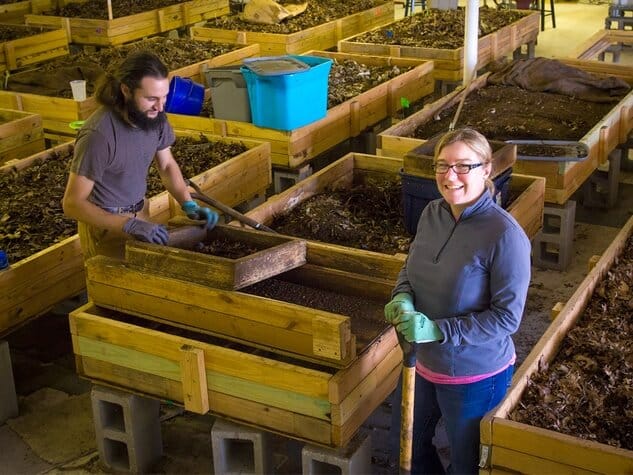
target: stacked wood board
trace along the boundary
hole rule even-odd
[[[195,26],[190,29],[190,34],[193,39],[226,43],[249,44],[259,44],[262,49],[262,55],[300,54],[312,50],[325,50],[335,47],[338,41],[345,38],[393,21],[394,17],[394,2],[387,2],[370,9],[293,33],[285,34],[248,31],[232,30],[202,26]]]
[[[0,73],[14,71],[34,64],[69,54],[69,41],[65,29],[52,27],[50,28],[42,28],[39,33],[35,33],[31,35],[0,43]],[[6,25],[12,29],[34,29],[21,25]],[[0,5],[0,9],[5,6],[7,5]]]
[[[282,131],[258,127],[250,123],[202,117],[169,114],[169,121],[175,129],[211,131],[218,135],[247,138],[257,140],[267,141],[271,143],[273,164],[293,168],[299,167],[315,157],[347,139],[359,135],[362,131],[388,117],[394,117],[402,107],[401,98],[414,101],[434,92],[433,62],[412,59],[379,57],[318,51],[310,51],[309,55],[331,58],[340,61],[350,59],[369,66],[388,66],[411,67],[412,69],[328,110],[325,118],[291,131]]]
[[[559,474],[598,473],[631,473],[633,469],[633,451],[623,449],[522,423],[509,420],[508,415],[519,405],[530,378],[552,362],[561,347],[567,334],[580,318],[593,294],[618,258],[633,232],[633,217],[625,225],[562,309],[559,314],[530,353],[515,375],[512,386],[500,404],[486,415],[481,422],[482,473],[555,473]]]
[[[24,1],[17,1],[12,3],[8,3],[0,5],[0,23],[10,23],[21,24],[24,22],[24,18],[27,13],[32,13],[31,0],[26,0]]]
[[[114,46],[166,32],[229,13],[229,2],[225,0],[192,0],[127,16],[115,18],[111,20],[69,17],[65,17],[37,14],[57,6],[62,6],[73,2],[68,0],[39,0],[33,7],[34,14],[25,14],[25,21],[26,25],[60,27],[65,30],[71,43],[88,45],[105,46]]]
[[[0,165],[10,160],[28,157],[45,149],[45,144],[42,120],[41,116],[38,114],[17,111],[9,109],[0,109]]]
[[[74,235],[45,249],[17,262],[12,262],[9,268],[0,273],[0,335],[10,332],[28,319],[42,314],[58,303],[79,293],[85,288],[83,257],[78,235]],[[204,191],[229,206],[235,206],[265,191],[271,182],[271,173],[269,145],[250,141],[241,141],[249,150],[191,179]],[[57,156],[72,153],[73,143],[66,143],[24,159],[11,161],[0,168],[0,173],[9,173],[26,168],[36,161],[53,159]],[[149,199],[149,212],[153,220],[164,223],[171,217],[181,212],[167,192],[163,192]],[[210,139],[229,141],[235,140],[208,135]]]
[[[67,141],[75,135],[76,131],[70,128],[70,122],[87,119],[98,106],[94,96],[87,97],[85,101],[76,101],[71,98],[54,97],[37,94],[0,90],[0,107],[29,112],[37,113],[42,116],[46,137],[58,141]],[[190,65],[179,68],[169,72],[169,77],[176,76],[187,77],[197,82],[204,82],[204,68],[222,66],[238,62],[245,58],[259,55],[259,48],[255,45],[251,45]]]
[[[461,81],[463,77],[464,61],[464,47],[449,49],[368,43],[354,41],[354,37],[349,37],[338,42],[338,51],[349,53],[432,60],[435,65],[435,76],[436,80],[455,82]],[[540,16],[538,12],[532,12],[515,22],[492,33],[478,39],[477,67],[481,69],[493,61],[504,57],[518,49],[523,45],[535,42],[539,32],[539,20]],[[390,24],[381,26],[387,30]]]
[[[259,222],[270,225],[274,218],[290,210],[302,202],[327,189],[348,188],[355,184],[361,183],[367,177],[384,178],[399,177],[399,173],[403,166],[403,160],[398,158],[384,157],[355,153],[350,153],[285,191],[272,197],[261,205],[248,212],[247,216]],[[544,201],[545,179],[537,177],[513,174],[510,187],[513,194],[517,195],[516,199],[511,203],[507,210],[523,228],[530,239],[541,229]],[[356,252],[364,253],[369,251],[362,251],[345,248],[352,255]],[[385,274],[386,278],[395,278],[396,276],[389,274]],[[336,248],[341,246],[327,245]]]
[[[580,139],[589,149],[588,157],[580,162],[564,162],[533,160],[517,160],[513,168],[518,173],[546,178],[545,202],[564,204],[600,164],[607,162],[609,153],[626,140],[633,127],[633,91],[626,96],[605,116],[597,119],[596,125]],[[458,104],[465,90],[461,88],[438,100],[384,131],[378,135],[378,153],[385,156],[402,157],[410,151],[424,143],[424,139],[412,138],[417,127],[431,121],[436,113]],[[602,75],[611,75],[625,79],[629,84],[633,84],[633,76],[629,67],[593,61],[566,60],[562,62],[592,73]],[[488,73],[472,82],[470,92],[486,86]]]
[[[618,58],[623,46],[629,46],[633,45],[633,30],[615,30],[605,29],[597,32],[585,41],[576,47],[570,55],[570,57],[582,60],[594,60],[596,59],[604,61],[605,57],[605,53],[610,52],[613,54],[613,62],[619,62],[615,59]]]

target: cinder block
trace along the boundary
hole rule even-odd
[[[311,165],[306,165],[298,169],[279,168],[273,167],[272,174],[273,172],[273,181],[274,193],[277,194],[293,186],[300,181],[312,175],[312,169]]]
[[[217,418],[214,423],[211,431],[214,473],[218,475],[241,474],[241,475],[254,474],[262,475],[271,473],[270,435],[264,431]]]
[[[234,207],[234,209],[244,214],[258,206],[264,203],[266,199],[265,193],[262,192],[258,194],[250,199],[245,201]],[[229,217],[229,220],[234,219]]]
[[[7,341],[1,340],[0,345],[0,425],[4,423],[8,418],[18,417],[18,405],[14,382],[9,346]]]
[[[302,450],[302,471],[303,475],[316,475],[324,473],[339,473],[343,475],[367,474],[372,473],[371,462],[371,438],[369,434],[365,433],[357,433],[348,444],[347,446],[339,449],[332,449],[308,445],[304,446]]]
[[[96,439],[102,463],[110,469],[135,473],[141,473],[150,471],[152,466],[162,457],[162,441],[160,423],[160,405],[158,400],[143,397],[110,388],[96,386],[92,388],[91,396]]]
[[[623,149],[615,149],[609,154],[608,161],[609,159],[608,171],[595,170],[592,174],[586,181],[583,186],[583,205],[587,207],[596,208],[611,208],[616,205],[619,188],[619,183],[621,163],[621,158],[624,153]]]
[[[560,270],[564,270],[570,265],[573,254],[573,246],[576,202],[572,200],[568,200],[563,206],[547,204],[544,208],[543,228],[534,239],[532,248],[533,252],[533,262],[537,267]]]

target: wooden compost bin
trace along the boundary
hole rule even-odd
[[[88,304],[72,312],[70,316],[70,326],[78,374],[100,384],[106,384],[184,405],[188,411],[212,414],[312,443],[337,447],[345,446],[361,425],[394,389],[400,372],[401,352],[393,328],[388,328],[347,367],[339,370],[311,365],[244,347],[235,349],[224,340],[211,340],[206,334],[190,331],[184,336],[178,336],[183,330],[171,332],[148,328],[152,322],[128,323],[111,318],[108,310]],[[307,313],[314,312],[310,308],[300,307]]]
[[[20,1],[0,5],[0,23],[8,23],[23,24],[25,15],[32,12],[31,4],[30,0]]]
[[[530,160],[517,160],[513,167],[514,172],[522,174],[546,177],[545,201],[551,203],[564,204],[600,164],[607,162],[609,153],[626,140],[633,127],[633,90],[625,97],[605,116],[597,119],[596,125],[579,140],[589,147],[588,158],[581,162],[565,162]],[[417,127],[432,120],[435,114],[458,103],[464,90],[460,88],[382,132],[378,136],[378,153],[385,156],[402,157],[415,148],[423,144],[425,140],[411,137]],[[617,70],[620,77],[627,77],[629,83],[633,85],[633,74],[631,68],[597,62],[570,62],[566,60],[564,62],[581,68],[590,72]],[[471,83],[471,91],[486,86],[488,73]]]
[[[44,29],[39,33],[24,37],[0,43],[0,73],[16,70],[20,68],[51,59],[69,54],[68,38],[65,30],[58,27],[56,28]],[[13,29],[26,29],[25,25],[9,25]],[[0,10],[5,6],[0,4]]]
[[[633,218],[630,218],[604,253],[564,306],[560,313],[546,331],[515,374],[512,386],[500,404],[486,415],[481,422],[481,442],[486,464],[480,473],[552,473],[563,474],[616,473],[621,474],[633,472],[633,451],[617,448],[604,444],[509,420],[508,416],[519,403],[530,377],[538,372],[542,365],[551,363],[558,352],[565,337],[581,316],[599,283],[604,279],[633,232]]]
[[[66,32],[71,43],[88,45],[105,46],[111,46],[118,45],[172,30],[229,13],[229,2],[225,0],[192,0],[161,8],[143,12],[137,14],[115,18],[111,20],[53,16],[37,14],[25,14],[25,21],[26,25],[62,27]],[[62,6],[74,2],[66,0],[47,0],[38,5],[36,12],[40,13],[58,5]]]
[[[262,55],[300,54],[310,50],[325,50],[336,46],[338,41],[345,38],[393,21],[394,17],[394,2],[387,2],[367,10],[334,20],[294,33],[285,34],[247,31],[232,30],[202,26],[195,26],[190,29],[190,37],[199,40],[226,43],[249,44],[259,44],[262,49]]]
[[[45,150],[45,142],[41,116],[37,114],[17,111],[9,109],[0,109],[0,165],[10,160],[15,159],[24,158],[41,151]]]
[[[23,111],[38,113],[42,116],[45,134],[47,138],[58,141],[67,141],[76,135],[76,131],[70,128],[69,124],[74,121],[87,119],[98,106],[94,96],[87,97],[85,101],[75,101],[74,99],[11,91],[0,90],[0,107]],[[204,68],[222,66],[238,62],[245,58],[259,55],[259,48],[254,44],[216,57],[179,68],[169,72],[169,77],[176,76],[187,77],[197,82],[204,82]]]
[[[402,159],[355,153],[350,153],[314,174],[281,193],[273,196],[264,203],[248,212],[247,216],[261,223],[271,225],[275,216],[280,215],[290,210],[300,203],[329,188],[348,188],[357,183],[361,182],[367,177],[389,177],[398,176],[403,164]],[[510,189],[512,193],[518,195],[507,209],[522,227],[530,239],[541,229],[544,203],[545,180],[537,177],[512,174]],[[351,253],[360,252],[365,253],[370,251],[361,251],[343,247]],[[395,275],[385,274],[385,278],[393,279],[397,277],[398,268]],[[327,245],[336,248],[343,246]],[[369,254],[383,254],[373,252]]]
[[[85,288],[83,257],[78,235],[76,234],[66,239],[15,263],[0,273],[0,335],[6,334],[28,319],[42,314],[60,302],[77,294]],[[229,206],[234,206],[247,200],[266,189],[271,184],[271,172],[269,150],[269,145],[250,141],[241,141],[251,149],[191,179],[207,193]],[[154,220],[165,223],[171,217],[181,212],[167,192],[163,192],[149,199],[149,212]],[[27,158],[10,162],[0,168],[0,173],[10,173],[13,168],[23,169],[31,165],[35,160],[50,159],[60,153],[65,154],[73,149],[73,143],[66,143]],[[235,140],[223,138],[214,137],[218,140]]]
[[[283,131],[258,127],[251,123],[224,120],[207,117],[169,114],[169,121],[175,129],[198,130],[206,130],[222,136],[242,137],[271,142],[272,164],[292,168],[296,168],[345,140],[358,135],[369,126],[373,125],[390,116],[394,116],[401,107],[400,98],[405,97],[412,102],[433,92],[434,87],[433,72],[433,63],[429,61],[344,54],[331,52],[312,51],[307,54],[341,60],[350,59],[372,66],[387,66],[392,65],[413,67],[413,69],[356,96],[328,110],[325,118],[291,131]]]
[[[633,45],[633,30],[616,30],[604,29],[598,31],[585,41],[578,45],[570,55],[573,58],[584,60],[593,60],[597,59],[603,61],[605,60],[605,53],[610,52],[613,54],[613,62],[618,62],[620,53],[624,45],[629,46]]]
[[[351,36],[338,42],[338,51],[350,53],[433,60],[435,65],[434,75],[436,80],[455,82],[462,81],[464,64],[464,47],[453,49],[445,49],[355,42]],[[532,12],[519,20],[490,34],[478,39],[478,68],[483,68],[491,62],[506,56],[527,43],[535,42],[540,31],[539,27],[540,13]]]

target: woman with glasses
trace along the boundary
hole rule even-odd
[[[486,138],[473,129],[466,128],[446,133],[435,147],[434,166],[437,186],[443,197],[428,204],[421,214],[414,239],[392,294],[392,299],[385,307],[385,317],[406,340],[416,344],[416,377],[413,448],[413,473],[446,473],[432,442],[438,420],[443,417],[450,448],[449,473],[477,473],[479,458],[479,424],[482,416],[500,402],[510,385],[516,356],[511,335],[517,331],[523,313],[530,277],[530,242],[519,224],[493,200],[494,186],[490,179],[492,151]],[[399,429],[399,404],[393,403],[392,432]]]

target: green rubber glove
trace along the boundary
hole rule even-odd
[[[397,331],[401,333],[408,342],[425,343],[436,341],[440,341],[444,339],[444,335],[436,323],[431,320],[424,314],[420,312],[412,312],[402,314],[394,321]]]
[[[182,204],[181,208],[190,219],[196,219],[205,220],[207,229],[211,229],[217,224],[219,217],[217,213],[207,207],[201,207],[194,201],[186,201]]]
[[[385,319],[388,323],[393,324],[395,319],[401,314],[407,312],[415,312],[415,308],[413,304],[413,297],[410,293],[402,292],[395,295],[389,303],[385,305],[384,310]]]

